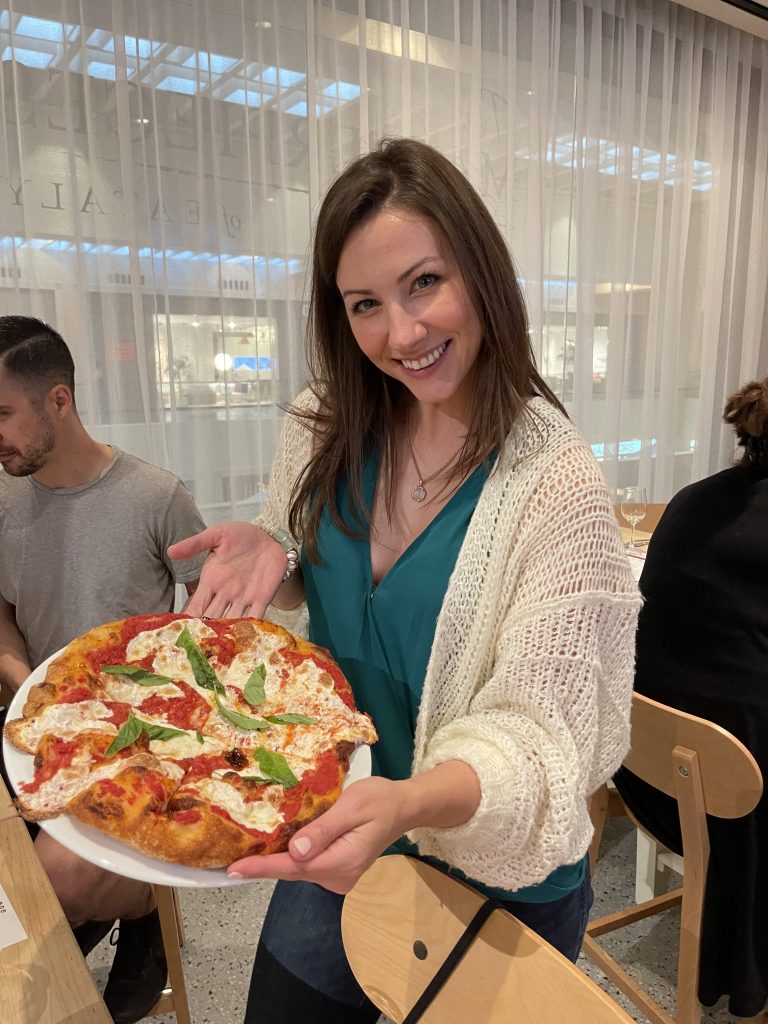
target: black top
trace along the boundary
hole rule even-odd
[[[720,724],[740,739],[756,757],[768,787],[768,476],[764,471],[740,465],[688,486],[673,498],[652,536],[640,583],[645,600],[638,623],[635,689],[653,699]],[[701,957],[700,1000],[709,1006],[728,993],[730,1012],[741,1017],[759,1014],[768,1000],[768,801],[764,795],[754,812],[739,820],[709,819],[711,851],[705,901]],[[680,832],[675,802],[621,768],[615,780],[620,793],[639,821],[668,847],[680,853]]]

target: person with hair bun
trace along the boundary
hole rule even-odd
[[[743,452],[739,464],[686,487],[672,499],[651,538],[640,584],[645,601],[639,617],[635,689],[650,698],[717,723],[738,737],[751,750],[768,782],[768,380],[748,382],[726,401],[724,420],[733,426]],[[699,995],[702,1004],[709,1007],[728,994],[730,1013],[744,1018],[760,1015],[768,1001],[768,801],[765,794],[752,814],[737,820],[709,819],[711,853],[704,908]],[[676,803],[623,768],[614,779],[622,797],[639,822],[670,849],[682,852]]]

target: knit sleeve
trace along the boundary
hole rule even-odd
[[[430,738],[420,770],[428,770],[449,759],[463,760],[475,770],[481,785],[481,801],[473,817],[460,827],[418,830],[413,835],[423,852],[433,853],[485,883],[516,889],[543,881],[556,867],[578,861],[587,849],[592,830],[585,799],[619,767],[628,747],[636,620],[640,599],[630,572],[606,489],[590,452],[579,446],[560,452],[556,463],[532,490],[519,521],[519,538],[514,542],[509,571],[515,578],[505,590],[507,596],[487,677],[480,682],[463,715],[440,726]]]
[[[294,484],[310,459],[312,451],[312,433],[305,421],[288,412],[284,418],[272,463],[266,503],[258,516],[253,520],[254,524],[270,531],[279,528],[288,530],[288,512]],[[299,635],[306,635],[308,631],[307,603],[303,603],[295,609],[285,610],[269,605],[266,614],[269,619]],[[295,399],[294,406],[303,410],[311,410],[316,404],[316,398],[308,388]]]
[[[288,530],[288,511],[294,484],[311,458],[312,446],[312,433],[305,421],[293,415],[289,411],[284,418],[272,462],[266,503],[260,513],[252,522],[268,530],[279,528]],[[293,404],[297,409],[308,411],[317,403],[313,394],[308,388],[298,396]]]

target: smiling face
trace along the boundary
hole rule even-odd
[[[0,368],[0,463],[9,475],[19,477],[32,475],[42,469],[47,463],[56,443],[56,434],[54,423],[43,402],[38,404],[5,369]]]
[[[473,372],[482,341],[482,329],[457,263],[439,229],[427,218],[404,211],[384,211],[349,234],[338,263],[336,282],[343,299],[351,329],[359,348],[380,370],[404,384],[418,401],[440,407],[466,422],[471,411]]]

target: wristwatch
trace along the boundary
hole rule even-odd
[[[283,582],[287,581],[295,572],[299,564],[300,555],[298,542],[289,534],[279,528],[267,531],[271,538],[280,544],[286,554],[288,562],[287,568],[283,578]]]

